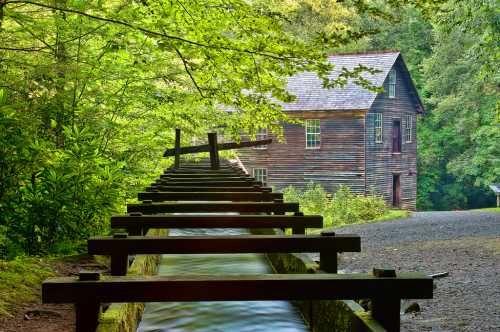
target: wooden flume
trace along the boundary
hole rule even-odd
[[[128,215],[111,217],[111,228],[126,229],[128,233],[116,233],[111,237],[93,237],[88,240],[88,250],[90,254],[110,255],[112,277],[89,271],[82,272],[78,278],[52,278],[43,283],[42,298],[44,303],[74,303],[76,307],[76,332],[94,332],[97,326],[101,303],[124,302],[281,300],[322,300],[372,298],[372,316],[391,332],[400,330],[400,299],[413,298],[431,298],[433,290],[432,278],[419,274],[398,274],[392,269],[375,269],[373,274],[337,274],[337,252],[361,251],[360,236],[325,232],[320,235],[305,235],[305,229],[322,227],[322,216],[304,216],[297,203],[284,203],[282,194],[274,193],[227,161],[219,159],[218,150],[270,144],[270,140],[251,142],[217,144],[217,135],[209,134],[209,145],[181,148],[180,143],[180,130],[176,130],[175,148],[166,151],[164,156],[175,156],[174,164],[154,183],[139,195],[140,204],[127,204]],[[130,256],[139,254],[235,253],[320,252],[320,264],[316,274],[296,274],[156,277],[126,276]],[[159,237],[145,236],[149,228],[211,228],[292,228],[294,235],[251,236],[193,236]],[[210,162],[204,161],[198,164],[183,162],[180,157],[183,153],[210,152]],[[217,214],[206,215],[178,215],[172,213],[188,213],[211,212]],[[231,215],[218,214],[228,212],[236,213]]]

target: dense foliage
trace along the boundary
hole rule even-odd
[[[324,79],[325,86],[342,85],[347,78],[369,88],[373,88],[358,75],[371,69],[359,67],[353,72],[345,71],[337,81],[327,81],[325,74],[332,68],[324,62],[328,53],[338,50],[357,50],[371,48],[401,48],[425,100],[428,112],[420,127],[419,204],[421,208],[450,208],[474,205],[472,198],[487,199],[485,185],[498,179],[498,79],[497,71],[498,13],[494,10],[495,1],[414,0],[394,1],[254,0],[162,1],[0,0],[0,256],[12,257],[23,252],[33,254],[74,250],[88,235],[106,232],[109,214],[123,210],[127,200],[171,162],[159,160],[163,149],[173,143],[173,127],[183,129],[183,145],[210,130],[224,126],[225,134],[236,140],[241,132],[254,133],[259,127],[268,127],[279,135],[281,122],[287,120],[278,102],[294,99],[283,90],[286,77],[304,70],[314,70]],[[445,2],[449,7],[435,18],[438,6]],[[224,112],[229,106],[234,112]]]
[[[349,224],[353,224],[373,220],[382,216],[388,211],[383,198],[373,195],[368,196],[354,195],[347,186],[340,186],[336,192],[332,195],[326,192],[320,184],[315,184],[311,182],[307,186],[302,192],[291,186],[284,189],[284,200],[288,202],[299,202],[301,209],[305,214],[314,215],[323,215],[324,227],[332,227]]]
[[[125,201],[166,165],[160,158],[163,148],[172,145],[173,128],[182,128],[184,145],[205,131],[224,125],[226,134],[234,138],[242,132],[254,133],[258,127],[268,127],[279,134],[281,122],[287,120],[276,101],[292,100],[283,88],[286,77],[303,70],[314,70],[325,79],[325,86],[342,84],[348,76],[354,79],[368,68],[358,68],[353,72],[346,71],[338,81],[328,81],[325,75],[331,68],[325,61],[328,50],[337,45],[361,38],[364,31],[352,28],[347,20],[328,32],[319,31],[306,38],[297,38],[290,24],[301,12],[305,4],[301,1],[250,1],[239,0],[183,1],[158,1],[0,0],[0,240],[1,255],[11,257],[23,252],[34,254],[70,250],[89,235],[105,231],[110,213],[124,208]],[[355,0],[345,13],[371,11]],[[235,109],[230,115],[224,111],[227,106]]]

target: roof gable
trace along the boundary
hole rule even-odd
[[[280,103],[283,107],[283,111],[315,111],[369,109],[377,97],[378,93],[370,91],[356,84],[351,79],[344,87],[340,88],[327,89],[323,88],[322,80],[313,72],[303,72],[289,78],[286,88],[288,92],[297,97],[295,101],[290,103]],[[351,71],[360,64],[364,66],[380,70],[376,74],[363,73],[362,76],[376,86],[382,86],[390,70],[394,65],[400,56],[400,52],[394,51],[389,52],[381,52],[350,54],[344,54],[332,55],[327,60],[334,65],[334,68],[328,76],[331,80],[337,78],[343,67]],[[410,79],[411,85],[417,97],[417,102],[421,108],[421,103],[415,88]]]

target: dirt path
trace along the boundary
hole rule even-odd
[[[362,236],[362,253],[342,254],[340,268],[346,271],[359,272],[371,271],[372,267],[393,267],[400,271],[419,271],[429,274],[440,272],[449,272],[449,276],[435,281],[436,287],[433,300],[418,300],[422,312],[406,314],[402,315],[402,326],[404,331],[500,331],[500,213],[472,212],[468,211],[454,212],[423,212],[415,213],[409,218],[394,221],[352,226],[337,229],[337,233],[356,233]],[[404,309],[415,300],[402,303]]]

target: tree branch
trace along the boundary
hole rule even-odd
[[[8,47],[0,47],[0,50],[16,51],[29,52],[34,52],[41,51],[47,48],[48,47],[37,47],[24,48]]]
[[[6,4],[6,0],[0,0],[0,28],[1,30],[4,14],[4,10],[3,12],[4,7]]]
[[[180,37],[159,32],[143,28],[143,27],[133,25],[133,24],[115,19],[103,17],[72,9],[59,7],[26,0],[2,0],[4,1],[3,5],[12,4],[28,4],[54,10],[57,10],[87,17],[93,19],[124,26],[129,28],[140,31],[148,35],[165,38],[178,41],[199,47],[220,50],[225,50],[242,53],[252,54],[272,58],[278,60],[287,60],[296,59],[296,57],[290,56],[283,56],[272,53],[257,51],[246,49],[241,49],[232,47],[211,45],[198,42]]]
[[[183,63],[185,69],[191,80],[198,91],[202,98],[206,98],[205,97],[200,87],[199,87],[190,70],[188,64],[186,60],[183,56],[179,49],[174,46],[174,48],[176,52],[180,58]]]

